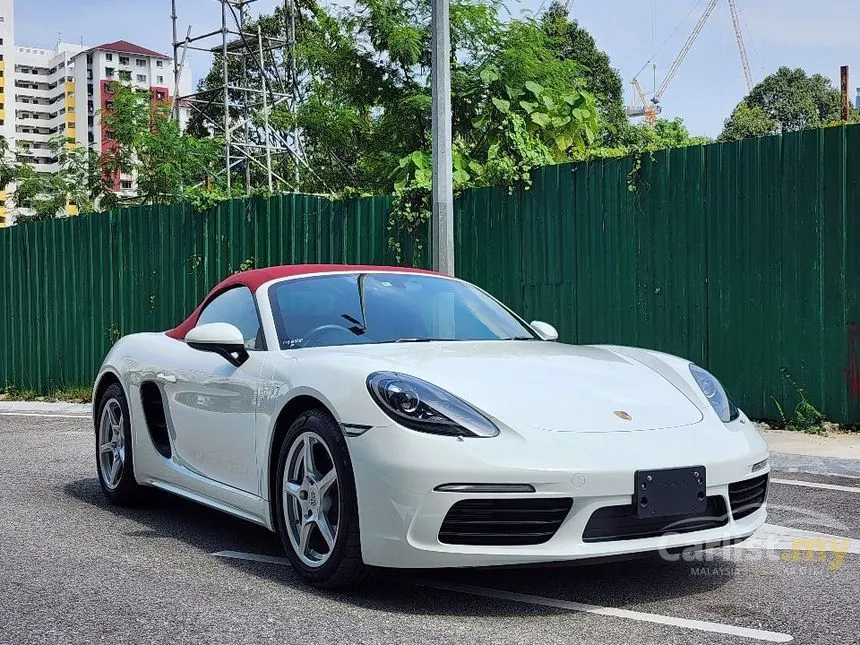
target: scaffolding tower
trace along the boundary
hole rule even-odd
[[[286,107],[294,115],[300,99],[300,88],[295,59],[296,0],[283,0],[284,38],[264,34],[261,27],[251,19],[249,7],[259,0],[219,0],[213,8],[220,7],[220,29],[197,35],[189,25],[185,37],[180,40],[177,0],[172,0],[175,94],[173,108],[174,118],[179,121],[181,108],[189,110],[189,127],[199,128],[224,141],[225,180],[228,190],[243,183],[246,194],[251,194],[252,172],[256,170],[266,177],[269,191],[282,190],[295,191],[299,190],[300,168],[305,165],[300,134],[297,128],[287,133],[271,126],[270,117],[274,108]],[[189,95],[181,96],[178,88],[189,49],[220,56],[220,77],[214,87],[200,88]],[[282,168],[288,168],[292,171],[286,174]]]

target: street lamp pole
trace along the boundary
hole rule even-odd
[[[452,135],[451,93],[449,0],[431,0],[432,18],[432,142],[433,164],[432,207],[433,268],[442,273],[453,276],[455,272],[454,257],[454,233]]]

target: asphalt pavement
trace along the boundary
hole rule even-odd
[[[785,470],[773,472],[767,530],[743,547],[709,550],[694,561],[654,558],[598,565],[546,568],[381,573],[363,587],[346,593],[320,591],[305,585],[284,561],[279,541],[264,529],[165,494],[155,494],[144,508],[120,509],[108,506],[96,481],[93,436],[88,419],[69,416],[0,416],[0,644],[55,643],[225,643],[499,644],[504,643],[692,643],[696,644],[778,642],[846,644],[860,641],[860,481],[853,476],[833,477]],[[791,551],[793,538],[824,533],[825,552]]]

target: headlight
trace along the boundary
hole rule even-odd
[[[499,435],[499,429],[487,418],[464,401],[453,395],[427,382],[411,376],[390,372],[377,372],[370,375],[367,380],[367,387],[372,397],[384,412],[398,423],[416,431],[449,436],[480,437],[493,437]]]
[[[740,413],[737,407],[731,402],[722,386],[714,376],[699,366],[691,364],[690,369],[691,373],[705,396],[721,420],[725,423],[727,423],[737,419]]]

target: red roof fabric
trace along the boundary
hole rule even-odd
[[[165,55],[129,42],[124,40],[120,40],[112,43],[109,43],[93,48],[95,50],[101,50],[121,53],[125,53],[159,58],[166,59],[170,58]]]
[[[183,341],[188,332],[195,327],[203,308],[215,297],[225,291],[237,286],[246,286],[253,294],[264,284],[274,280],[305,275],[324,273],[381,271],[395,273],[414,273],[438,275],[436,272],[414,268],[369,265],[322,264],[305,264],[301,265],[285,265],[251,270],[233,274],[214,287],[202,302],[188,318],[175,328],[167,332],[168,336]]]

